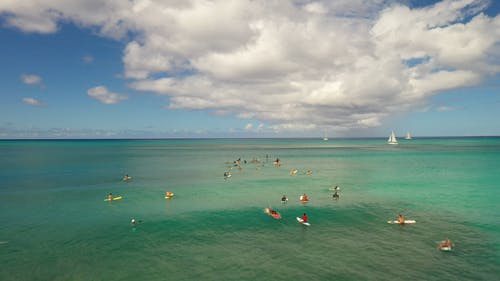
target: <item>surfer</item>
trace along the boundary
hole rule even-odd
[[[453,246],[453,245],[452,241],[447,238],[445,240],[440,243],[437,247],[439,249],[440,249]]]
[[[308,198],[306,194],[305,193],[301,196],[300,200],[303,202],[307,202],[308,200]]]
[[[109,201],[112,201],[113,200],[113,196],[112,193],[109,193],[108,197]]]
[[[228,172],[224,172],[224,179],[227,179],[228,177]]]
[[[405,219],[404,218],[401,214],[399,214],[397,220],[399,224],[404,224]]]
[[[132,178],[127,174],[126,174],[123,179],[124,181],[128,181]]]
[[[308,218],[305,212],[302,217],[302,223],[307,223],[308,221],[307,222]]]
[[[339,199],[339,195],[337,190],[333,195],[334,200],[335,199]]]
[[[282,203],[286,204],[288,201],[288,197],[287,199],[286,195],[282,195],[284,196],[281,198]]]
[[[276,219],[281,219],[281,215],[275,210],[272,209],[268,207],[263,210],[269,215]]]

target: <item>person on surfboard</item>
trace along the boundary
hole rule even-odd
[[[109,201],[112,201],[113,200],[113,196],[112,193],[109,193],[108,197]]]
[[[404,218],[401,214],[399,214],[397,220],[399,224],[404,224],[405,219]]]
[[[302,223],[304,223],[308,222],[308,220],[307,222],[308,218],[305,212],[302,217]]]
[[[449,247],[453,246],[453,245],[452,241],[447,238],[445,240],[440,243],[437,247],[439,249],[446,248],[444,247]]]
[[[333,193],[333,198],[335,199],[339,199],[340,196],[339,195],[338,191],[335,191],[334,195]]]
[[[303,202],[307,202],[308,200],[308,198],[306,194],[305,193],[301,196],[300,200]]]

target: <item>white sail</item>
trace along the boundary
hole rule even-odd
[[[409,132],[407,132],[405,139],[410,140],[408,139],[412,139],[412,138]]]
[[[398,144],[397,140],[393,131],[392,132],[388,140],[388,143],[391,144]]]
[[[328,140],[328,138],[326,134],[326,130],[324,133],[323,140],[326,141]]]

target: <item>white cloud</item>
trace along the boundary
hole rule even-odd
[[[40,76],[32,74],[24,74],[20,76],[23,83],[30,85],[34,85],[39,84],[41,83],[42,79]]]
[[[23,98],[22,101],[23,103],[33,106],[44,106],[45,104],[35,99],[36,98],[26,97],[28,98]]]
[[[103,86],[99,86],[92,88],[87,91],[88,96],[95,99],[104,104],[115,104],[119,102],[128,98],[127,96],[115,93],[109,92],[107,88]]]
[[[440,106],[435,109],[439,112],[453,111],[454,109],[453,107],[445,106]]]
[[[82,60],[85,64],[89,64],[93,63],[94,59],[94,57],[90,55],[86,55],[84,56],[83,56]]]
[[[210,110],[217,114],[233,114],[241,118],[258,120],[277,130],[349,129],[379,126],[385,117],[421,106],[428,98],[445,90],[475,85],[485,79],[500,72],[500,16],[491,17],[481,13],[490,1],[484,0],[445,0],[436,4],[416,9],[405,6],[406,0],[273,1],[264,0],[246,1],[157,1],[141,0],[127,1],[67,0],[37,1],[1,1],[0,7],[5,23],[27,32],[56,32],[59,20],[98,30],[102,36],[128,40],[123,54],[124,76],[132,80],[129,85],[132,89],[170,96],[168,108]],[[94,97],[105,103],[116,103],[124,97],[110,93],[105,88],[94,92]]]

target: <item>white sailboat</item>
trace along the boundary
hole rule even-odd
[[[412,138],[409,132],[407,132],[405,139],[409,140],[412,139]]]
[[[328,140],[328,138],[326,134],[326,132],[324,132],[323,140],[326,141]]]
[[[398,144],[397,140],[393,131],[392,132],[388,140],[388,144]]]

